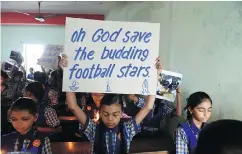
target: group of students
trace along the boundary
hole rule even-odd
[[[41,153],[51,153],[49,137],[46,136],[52,136],[56,133],[61,132],[61,126],[57,114],[55,107],[58,101],[56,81],[56,70],[52,70],[52,71],[48,73],[44,71],[42,72],[33,72],[33,69],[30,69],[30,73],[27,77],[25,69],[15,69],[8,72],[1,70],[1,114],[3,119],[1,121],[2,124],[1,129],[1,135],[3,135],[1,139],[1,145],[2,153],[11,152],[27,151],[33,153],[40,153],[37,151],[41,151]],[[16,130],[16,132],[8,134],[11,130]],[[17,64],[13,64],[13,68],[15,68]],[[9,121],[10,122],[12,126],[9,125]]]
[[[9,83],[9,79],[11,83],[12,78],[9,78],[6,72],[2,71],[1,74],[1,79],[2,77],[1,83],[6,87],[3,89],[1,89],[1,95],[4,97],[1,101],[1,105],[5,107],[3,108],[2,109],[2,113],[3,117],[7,117],[4,115],[7,115],[7,111],[14,100],[15,100],[22,97],[27,97],[32,99],[37,103],[39,116],[38,115],[38,119],[36,122],[36,127],[39,131],[44,132],[49,134],[54,133],[60,132],[61,130],[60,122],[57,116],[57,112],[55,108],[55,104],[52,102],[58,102],[58,97],[53,95],[54,91],[54,86],[52,86],[54,82],[49,82],[52,80],[52,76],[55,72],[56,71],[52,71],[50,76],[46,83],[46,73],[42,72],[36,72],[35,75],[34,81],[29,82],[20,80],[22,81],[20,82],[25,82],[25,87],[22,87],[21,92],[17,98],[6,98],[6,95],[3,95],[6,90],[9,94],[8,97],[11,97],[14,92],[13,86]],[[11,127],[8,127],[8,123],[4,121],[8,120],[7,119],[3,119],[2,125],[5,125],[1,128],[5,128],[0,132],[4,134],[11,130]],[[3,76],[6,76],[10,79],[3,78]]]
[[[22,65],[20,64],[15,63],[10,70],[5,70],[1,69],[1,98],[6,102],[10,102],[15,100],[18,98],[23,96],[23,90],[26,85],[32,81],[37,81],[42,84],[43,87],[45,91],[45,100],[48,101],[51,106],[53,106],[57,105],[58,101],[58,89],[59,91],[58,82],[58,77],[57,73],[60,71],[56,70],[49,69],[47,73],[46,69],[42,66],[41,67],[42,71],[38,71],[34,72],[33,68],[30,68],[30,72],[27,76],[26,71]]]
[[[168,106],[166,102],[160,102],[160,100],[156,100],[155,95],[149,95],[145,97],[138,97],[134,95],[129,95],[129,97],[140,109],[135,116],[125,120],[122,118],[123,114],[123,99],[122,95],[114,94],[106,94],[101,97],[99,109],[100,117],[97,121],[93,121],[83,110],[78,104],[77,101],[76,93],[72,92],[66,92],[66,102],[69,108],[79,121],[81,126],[81,130],[89,140],[92,146],[92,153],[99,154],[122,154],[129,153],[130,148],[130,144],[134,136],[139,133],[141,129],[152,132],[159,122],[163,120],[167,117],[180,116],[181,114],[180,89],[177,90],[178,96],[178,101],[176,109]],[[195,92],[189,96],[185,109],[187,110],[187,118],[185,122],[180,123],[174,132],[174,139],[176,146],[176,154],[183,154],[238,154],[242,153],[242,122],[234,120],[223,120],[214,122],[210,124],[206,124],[211,115],[212,109],[212,101],[208,94],[204,92]],[[8,114],[9,120],[17,131],[3,136],[1,140],[2,142],[2,152],[19,151],[40,154],[51,154],[50,140],[45,134],[35,130],[34,123],[38,121],[38,116],[41,114],[38,110],[38,99],[30,92],[25,87],[24,97],[18,99],[12,104]],[[63,55],[60,61],[60,67],[66,67],[68,62],[68,57]],[[158,74],[162,71],[162,67],[159,57],[156,61],[156,66]],[[155,105],[158,105],[158,111],[155,111]]]

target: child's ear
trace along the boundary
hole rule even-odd
[[[189,110],[190,114],[192,114],[192,110],[191,107],[188,107],[188,112]]]
[[[37,120],[39,115],[40,114],[36,113],[35,118],[35,123]]]

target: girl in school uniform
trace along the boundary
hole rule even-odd
[[[33,125],[36,121],[38,117],[37,110],[37,105],[34,100],[27,98],[18,98],[12,105],[9,111],[9,120],[12,124],[16,131],[6,135],[2,136],[1,141],[1,153],[5,154],[9,152],[22,152],[34,154],[52,154],[49,138],[42,134],[34,130]]]
[[[210,117],[211,116],[212,106],[212,101],[208,94],[204,92],[196,92],[192,94],[191,94],[187,100],[187,104],[185,108],[187,111],[187,120],[184,122],[180,123],[175,131],[174,135],[174,139],[176,144],[176,154],[190,154],[194,153],[197,143],[198,136],[200,131],[205,127],[206,123]]]
[[[136,134],[140,132],[140,124],[147,114],[152,110],[154,103],[155,99],[155,95],[148,95],[146,101],[146,105],[137,113],[136,117],[124,122],[121,121],[122,111],[122,99],[120,95],[114,94],[105,94],[101,101],[100,108],[100,119],[98,123],[96,123],[85,114],[82,110],[77,104],[75,93],[71,92],[66,93],[67,102],[69,109],[73,112],[80,122],[83,127],[82,131],[90,141],[92,145],[92,153],[99,154],[122,154],[129,153],[130,148],[130,144],[133,138]],[[160,73],[161,71],[161,64],[159,58],[156,63],[156,67],[159,71],[157,72]],[[68,61],[64,59],[68,58],[66,56],[63,60],[62,66],[66,66]]]

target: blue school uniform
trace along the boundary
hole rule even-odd
[[[197,145],[197,141],[199,133],[206,125],[204,122],[201,129],[197,128],[195,124],[193,123],[191,119],[190,119],[184,122],[179,124],[177,129],[176,132],[175,136],[176,142],[176,153],[179,154],[187,153],[191,154],[194,153],[195,150]]]
[[[31,129],[27,134],[23,135],[17,132],[13,132],[9,134],[2,136],[1,143],[1,150],[5,152],[28,152],[32,154],[52,154],[49,138],[42,134],[38,132],[33,129]]]
[[[174,117],[176,113],[176,109],[170,105],[168,104],[171,103],[164,100],[156,99],[155,102],[153,109],[149,113],[144,119],[142,123],[142,131],[149,132],[153,133],[159,130],[161,122],[163,122],[164,121],[166,117]],[[142,108],[145,106],[145,99],[140,97],[138,98],[138,102],[135,103],[137,107]]]
[[[116,126],[115,128],[111,129],[108,128],[103,125],[104,127],[105,128],[101,129],[100,124],[95,124],[94,121],[89,118],[88,117],[85,125],[82,130],[90,142],[92,146],[92,153],[97,154],[101,152],[99,150],[99,152],[95,151],[95,145],[96,138],[99,133],[99,131],[103,132],[103,140],[97,142],[103,145],[104,149],[104,153],[102,152],[100,153],[105,154],[119,154],[120,150],[120,148],[124,148],[122,147],[120,147],[121,139],[123,144],[124,143],[122,146],[125,146],[125,153],[128,153],[130,149],[130,144],[133,138],[136,134],[140,132],[141,128],[140,129],[140,125],[137,125],[135,120],[133,119],[131,119],[125,122],[121,122],[122,127]],[[123,138],[120,138],[119,132],[123,132],[122,133]]]

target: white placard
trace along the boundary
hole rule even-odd
[[[63,91],[87,92],[108,93],[135,94],[156,94],[157,78],[157,71],[155,68],[155,61],[158,56],[159,50],[159,44],[160,24],[154,23],[130,22],[103,21],[71,18],[66,18],[65,37],[65,53],[68,57],[68,66],[64,69],[63,84]]]
[[[63,52],[63,45],[46,45],[44,49],[44,51],[42,55],[38,60],[38,63],[36,64],[43,66],[53,69],[57,69],[58,67],[58,58],[57,58],[60,54],[61,53]]]

